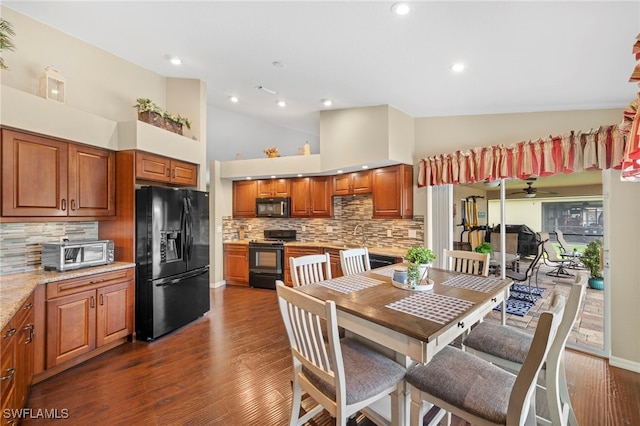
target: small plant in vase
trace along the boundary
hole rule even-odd
[[[594,289],[602,290],[604,287],[603,272],[601,266],[601,252],[603,245],[602,240],[597,239],[588,243],[580,258],[580,260],[589,271],[590,275],[589,282],[589,286]]]
[[[407,270],[407,282],[410,287],[417,285],[428,279],[428,269],[430,266],[432,261],[436,259],[435,254],[428,248],[420,246],[415,246],[413,247],[409,247],[404,258],[410,263]]]

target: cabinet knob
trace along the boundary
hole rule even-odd
[[[62,199],[61,204],[62,211],[66,211],[67,205],[67,203],[66,199]]]
[[[76,210],[76,206],[75,199],[72,199],[71,202],[71,210],[75,211]]]
[[[22,329],[29,332],[29,337],[26,338],[24,342],[26,344],[28,344],[32,342],[35,336],[35,328],[34,324],[28,324]]]
[[[91,308],[95,308],[95,298],[96,297],[92,296],[90,298],[90,306]]]
[[[16,329],[12,327],[13,328],[9,328],[5,334],[4,333],[3,338],[7,338],[11,337],[15,334],[16,330]]]
[[[0,381],[11,380],[14,376],[15,372],[15,368],[10,368],[5,371],[9,374],[0,377]]]
[[[104,294],[100,294],[100,302],[99,300],[100,305],[104,305]]]

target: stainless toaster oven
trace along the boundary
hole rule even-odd
[[[65,271],[87,267],[113,263],[114,259],[114,244],[112,240],[93,240],[89,241],[66,241],[58,243],[42,243],[42,265],[45,270],[50,270]]]

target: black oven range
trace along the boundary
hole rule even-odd
[[[296,230],[264,230],[264,239],[260,240],[251,240],[249,243],[249,286],[257,288],[275,289],[275,280],[284,280],[284,242],[296,241]]]

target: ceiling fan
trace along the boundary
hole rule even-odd
[[[525,197],[530,198],[534,198],[538,194],[557,194],[556,192],[540,191],[532,186],[535,181],[536,181],[537,177],[529,177],[525,181],[528,186],[519,191],[508,194],[509,195],[515,195],[524,194]]]

